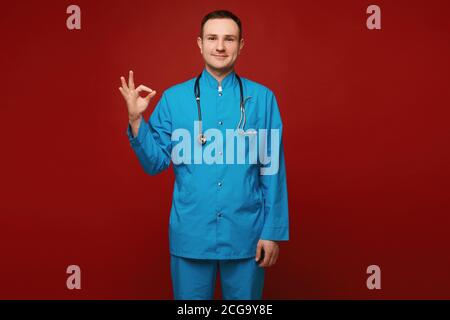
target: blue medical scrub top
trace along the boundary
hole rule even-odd
[[[170,253],[177,256],[201,259],[238,259],[255,257],[258,240],[284,241],[289,239],[288,204],[286,173],[282,140],[282,123],[276,99],[272,91],[264,86],[241,76],[244,98],[251,96],[246,102],[246,122],[245,129],[267,129],[267,154],[278,153],[278,171],[274,174],[261,175],[260,169],[270,165],[259,161],[248,161],[249,143],[245,145],[246,161],[240,164],[237,160],[238,150],[234,155],[234,162],[227,162],[226,129],[235,130],[241,115],[239,106],[240,100],[239,84],[234,71],[227,75],[222,81],[220,89],[217,81],[204,67],[200,81],[201,105],[203,130],[209,141],[202,147],[197,140],[198,130],[198,114],[194,91],[195,78],[175,85],[164,91],[148,122],[142,120],[136,137],[132,135],[131,126],[126,129],[131,146],[144,170],[148,175],[154,175],[169,167],[172,161],[175,175],[175,179],[169,223],[169,235]],[[221,133],[225,144],[222,149],[216,148],[210,153],[217,160],[212,164],[193,159],[196,150],[205,150],[216,140],[216,136],[206,134],[209,129],[216,129],[215,133]],[[181,138],[172,134],[181,128],[190,134],[190,140],[184,141],[185,150],[180,151],[180,144],[186,137]],[[279,148],[272,150],[270,129],[278,129]],[[189,155],[189,147],[192,161],[173,161],[172,151],[178,148],[178,156]],[[239,139],[250,139],[236,133],[234,142],[236,151]]]

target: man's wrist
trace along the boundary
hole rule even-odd
[[[142,116],[142,114],[138,114],[140,115],[129,115],[129,121],[130,125],[134,125],[132,124],[139,122],[141,120]]]

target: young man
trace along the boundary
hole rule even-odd
[[[131,146],[144,169],[151,176],[167,168],[172,161],[176,179],[174,187],[169,227],[172,285],[175,299],[213,299],[216,274],[220,272],[223,299],[261,299],[264,281],[264,267],[272,266],[277,261],[279,250],[278,241],[287,241],[289,236],[287,189],[284,155],[282,144],[282,123],[276,99],[272,91],[260,84],[238,76],[233,68],[244,45],[241,21],[229,11],[220,10],[208,14],[202,19],[200,35],[197,42],[206,65],[200,76],[171,87],[163,93],[148,122],[143,121],[142,114],[157,92],[143,85],[135,87],[131,70],[129,74],[128,85],[121,76],[122,85],[119,89],[127,103],[129,118],[127,133]],[[138,95],[143,91],[149,93],[145,98]]]

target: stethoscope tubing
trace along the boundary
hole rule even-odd
[[[202,145],[206,143],[206,138],[202,130],[202,118],[200,102],[200,88],[199,81],[202,74],[200,74],[196,79],[194,87],[194,92],[197,105],[198,116],[199,124],[199,135],[198,137],[199,141]],[[245,106],[245,102],[252,97],[247,97],[244,101],[243,92],[243,88],[242,81],[239,76],[235,74],[239,84],[240,92],[240,117],[237,129],[240,134],[245,134],[245,129],[244,131],[246,121]]]

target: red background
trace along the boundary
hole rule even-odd
[[[283,120],[290,207],[290,241],[282,244],[278,264],[266,270],[265,298],[307,299],[369,299],[450,298],[449,217],[449,106],[450,6],[448,1],[225,1],[99,1],[9,1],[0,7],[1,63],[1,136],[0,271],[0,299],[172,299],[167,232],[173,180],[172,168],[152,178],[144,173],[126,138],[127,109],[118,89],[121,76],[134,69],[136,84],[146,84],[159,92],[144,116],[147,120],[164,89],[198,75],[204,65],[196,43],[201,17],[215,9],[229,9],[241,17],[246,44],[235,68],[240,75],[269,86],[276,94]],[[366,29],[366,9],[371,3],[381,6],[382,31]],[[82,290],[66,289],[66,267],[72,264],[81,266]],[[66,8],[72,3],[81,6],[81,30],[66,29]],[[366,289],[366,268],[373,263],[381,267],[381,290]]]

